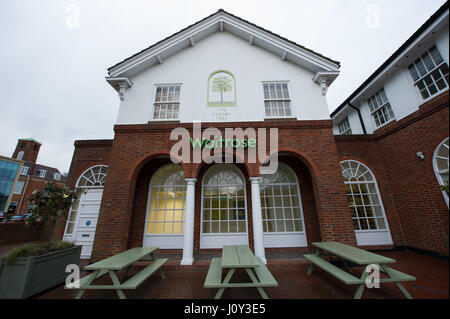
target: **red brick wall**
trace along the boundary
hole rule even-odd
[[[434,173],[432,160],[435,149],[444,138],[449,136],[449,108],[448,91],[425,104],[416,112],[398,121],[393,122],[366,137],[360,136],[337,136],[336,140],[341,159],[354,159],[362,161],[373,171],[377,179],[395,246],[404,245],[448,255],[448,249],[446,241],[448,237],[448,209]],[[417,152],[422,152],[425,157],[421,162],[416,155]]]
[[[104,191],[93,251],[92,259],[97,260],[119,252],[131,246],[138,245],[142,238],[142,223],[146,190],[148,183],[144,174],[140,174],[150,160],[163,156],[167,158],[175,141],[170,141],[169,137],[172,129],[181,126],[191,130],[191,126],[187,124],[171,123],[154,123],[147,125],[115,125],[115,135],[108,163],[109,169]],[[223,129],[227,127],[258,128],[279,127],[279,143],[280,154],[296,158],[310,174],[309,188],[305,186],[306,195],[305,200],[315,204],[307,206],[308,220],[317,220],[317,224],[309,223],[307,228],[316,229],[311,231],[311,239],[319,237],[316,225],[320,225],[320,236],[322,240],[336,240],[355,245],[355,238],[339,166],[339,156],[331,127],[332,121],[268,121],[264,122],[222,123],[203,124],[202,129],[211,126]],[[202,165],[196,164],[183,165],[186,177],[201,180]],[[248,177],[259,176],[259,163],[254,164],[245,162],[241,166]],[[197,197],[196,208],[196,228],[195,241],[198,246],[200,206]],[[248,201],[249,239],[253,245],[251,217],[251,205]],[[247,197],[250,202],[250,185],[247,185]],[[197,195],[200,194],[200,183],[197,182]],[[73,163],[78,160],[78,154],[74,154]],[[314,213],[314,206],[316,217],[311,217]]]
[[[41,233],[42,227],[34,227],[28,226],[24,223],[0,223],[0,245],[8,244],[13,243],[35,241],[41,239]]]

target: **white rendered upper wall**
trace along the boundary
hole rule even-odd
[[[153,106],[155,99],[157,84],[181,84],[179,114],[179,121],[183,123],[196,121],[209,122],[216,122],[263,121],[265,117],[263,82],[268,81],[287,81],[291,102],[292,116],[300,120],[319,120],[330,119],[326,99],[322,94],[320,86],[312,80],[315,74],[276,55],[253,45],[227,32],[217,32],[190,47],[145,70],[129,79],[133,84],[125,93],[120,105],[117,124],[142,124],[153,120]],[[226,107],[212,107],[207,105],[207,95],[208,79],[211,74],[219,70],[225,70],[233,74],[236,82],[236,106]]]
[[[367,133],[371,134],[384,125],[377,126],[371,113],[367,100],[383,87],[397,121],[417,111],[422,104],[433,98],[448,89],[448,88],[427,99],[424,100],[414,82],[408,68],[410,64],[434,45],[436,46],[444,61],[449,65],[449,40],[448,17],[447,15],[447,22],[434,34],[428,34],[419,41],[420,46],[416,45],[413,50],[402,62],[398,63],[398,68],[391,72],[376,83],[371,84],[366,88],[364,93],[352,102],[353,106],[359,107]],[[334,126],[333,129],[334,134],[339,134],[338,123],[347,116],[352,130],[352,134],[363,134],[362,127],[357,113],[354,109],[347,107],[333,117]]]

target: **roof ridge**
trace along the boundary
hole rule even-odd
[[[257,25],[249,21],[244,19],[224,10],[225,9],[219,9],[219,10],[192,24],[172,34],[142,50],[115,64],[107,69],[108,73],[110,73],[110,70],[129,60],[159,44],[170,39],[171,38],[200,23],[220,13],[224,13],[241,21],[279,38],[309,52],[337,65],[338,68],[342,65],[337,61],[323,55],[315,51],[286,38],[278,34]]]

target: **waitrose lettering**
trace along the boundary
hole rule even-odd
[[[248,148],[246,147],[252,148],[256,147],[256,139],[252,138],[248,139],[242,138],[244,139],[232,139],[219,137],[212,140],[203,138],[201,141],[199,138],[194,139],[190,137],[190,141],[193,148],[197,147],[201,148],[205,147],[210,149],[227,147],[231,146],[233,148]]]

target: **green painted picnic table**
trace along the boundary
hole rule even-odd
[[[379,283],[394,282],[400,290],[408,299],[413,299],[400,282],[409,281],[415,281],[416,278],[386,266],[386,264],[391,264],[396,262],[396,260],[388,257],[383,256],[361,249],[338,242],[314,242],[313,244],[317,249],[315,254],[305,254],[304,257],[312,262],[306,274],[311,275],[315,266],[319,267],[332,275],[341,281],[348,285],[359,285],[354,296],[355,299],[360,299],[363,293],[364,288],[366,285],[366,280],[369,274],[364,270],[360,278],[355,277],[349,270],[345,271],[322,258],[323,252],[336,256],[346,261],[350,261],[361,266],[375,265],[380,271],[385,273],[388,277],[379,279]]]
[[[120,299],[127,299],[122,290],[127,289],[135,289],[139,286],[158,269],[162,279],[166,279],[161,267],[168,259],[155,259],[154,254],[158,249],[158,247],[136,247],[87,266],[83,269],[93,271],[91,274],[65,286],[66,289],[81,289],[75,299],[80,299],[86,290],[109,289],[115,289]],[[122,282],[127,276],[134,263],[148,256],[150,256],[151,264],[133,276]],[[93,285],[94,280],[106,275],[108,273],[113,283],[112,285]],[[119,281],[118,273],[122,271]]]
[[[269,299],[263,288],[264,287],[271,287],[278,286],[277,282],[259,257],[255,257],[249,247],[245,245],[234,245],[232,246],[223,246],[222,254],[222,258],[213,258],[210,265],[204,285],[205,288],[219,288],[219,290],[215,296],[215,299],[220,299],[226,288],[253,287],[257,289],[260,294],[264,299]],[[252,282],[236,283],[230,283],[231,278],[237,269],[245,269]],[[222,270],[228,271],[223,281],[222,280]]]

